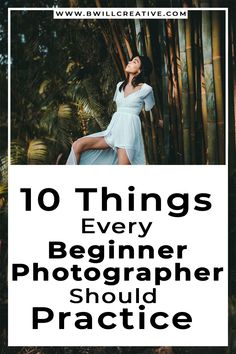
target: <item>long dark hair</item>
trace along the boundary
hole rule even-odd
[[[133,87],[139,86],[138,85],[138,84],[147,82],[152,71],[153,67],[150,59],[149,58],[149,57],[136,54],[135,56],[134,54],[130,60],[132,60],[136,57],[140,57],[139,58],[141,62],[140,73],[132,79],[131,83]],[[120,92],[122,89],[124,90],[126,86],[129,81],[129,73],[126,78],[119,88]]]

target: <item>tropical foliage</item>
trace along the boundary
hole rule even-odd
[[[147,20],[143,19],[127,20],[53,20],[51,11],[29,11],[25,10],[12,12],[11,49],[12,62],[11,69],[11,121],[12,163],[21,164],[53,164],[64,163],[71,143],[75,138],[106,128],[114,108],[111,101],[117,81],[124,79],[126,63],[133,54],[149,55],[155,68],[149,80],[155,92],[156,106],[150,113],[143,111],[141,117],[147,160],[149,164],[225,164],[225,109],[224,105],[225,89],[225,24],[224,11],[189,12],[188,20]],[[140,0],[133,6],[148,6]],[[101,7],[103,2],[96,0],[94,5]],[[149,1],[149,6],[155,6],[155,1]]]

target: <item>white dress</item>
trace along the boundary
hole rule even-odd
[[[119,88],[122,82],[118,82],[113,99],[117,105],[117,111],[112,116],[112,118],[106,130],[85,136],[88,137],[103,137],[110,148],[106,149],[100,149],[88,150],[82,153],[80,159],[79,165],[90,165],[94,164],[99,165],[104,165],[117,164],[118,160],[117,155],[117,148],[125,148],[130,163],[134,165],[141,165],[146,164],[145,157],[143,140],[139,115],[144,104],[145,111],[150,111],[155,104],[153,89],[149,84],[144,83],[139,90],[132,93],[125,97],[123,89],[120,93]],[[72,146],[71,151],[66,163],[68,165],[77,165],[77,160]]]

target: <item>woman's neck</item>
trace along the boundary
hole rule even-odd
[[[128,84],[131,85],[131,83],[133,79],[133,78],[137,75],[129,74]]]

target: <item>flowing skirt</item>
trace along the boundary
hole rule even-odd
[[[118,163],[117,148],[121,148],[125,149],[129,160],[131,164],[140,165],[145,164],[145,157],[143,140],[141,130],[141,124],[139,115],[122,111],[123,112],[118,111],[113,114],[111,121],[106,130],[96,133],[88,135],[79,139],[82,139],[88,137],[103,137],[110,148],[104,149],[96,149],[84,151],[81,155],[79,165],[114,165]],[[72,146],[70,153],[66,163],[68,165],[78,165],[77,160]]]

